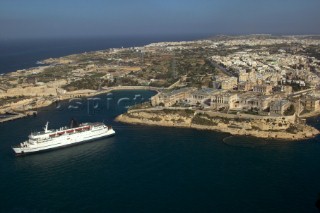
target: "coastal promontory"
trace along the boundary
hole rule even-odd
[[[140,47],[118,48],[89,52],[44,60],[40,66],[0,75],[0,122],[6,121],[36,113],[37,109],[62,100],[77,98],[84,98],[121,89],[140,89],[155,90],[159,92],[142,106],[132,106],[127,113],[119,116],[117,120],[122,122],[175,127],[182,127],[220,131],[236,135],[248,135],[265,138],[294,140],[315,137],[319,131],[308,125],[306,118],[312,116],[317,116],[320,111],[320,57],[318,53],[320,49],[320,39],[316,36],[291,36],[249,35],[247,36],[220,36],[194,41],[168,42],[154,43]]]
[[[243,114],[236,114],[236,115],[198,110],[182,109],[154,108],[152,109],[132,110],[117,117],[116,120],[120,122],[132,124],[147,125],[173,127],[188,128],[192,128],[200,130],[210,130],[228,133],[232,135],[239,135],[252,136],[260,138],[270,139],[297,140],[312,138],[319,134],[319,131],[313,127],[307,125],[303,123],[299,123],[296,115],[276,117],[272,116],[258,116]]]

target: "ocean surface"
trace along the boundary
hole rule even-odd
[[[147,100],[156,93],[149,91],[117,91],[110,94],[101,95],[94,99],[73,100],[55,104],[40,110],[37,117],[31,117],[0,124],[0,212],[55,212],[59,213],[80,212],[237,212],[291,212],[318,212],[315,205],[320,188],[320,147],[319,138],[299,142],[267,141],[251,138],[232,137],[228,134],[197,130],[127,125],[113,121],[116,116],[126,111],[128,106]],[[68,125],[70,118],[76,118],[79,122],[92,121],[103,121],[113,126],[117,134],[113,137],[54,151],[21,157],[15,157],[10,147],[26,139],[29,132],[41,129],[48,120],[50,129]],[[317,118],[309,121],[320,129]]]
[[[142,46],[153,42],[172,41],[179,41],[201,39],[206,38],[206,36],[180,36],[169,36],[135,37],[114,37],[82,38],[71,38],[49,39],[22,39],[0,40],[0,74],[37,66],[36,62],[42,60],[52,57],[59,57],[79,53],[106,49],[111,48]]]

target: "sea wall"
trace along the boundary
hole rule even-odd
[[[191,128],[203,130],[210,130],[224,132],[234,135],[245,135],[263,138],[293,140],[300,140],[315,137],[319,132],[316,128],[302,124],[297,124],[295,121],[295,116],[282,116],[276,117],[247,115],[233,115],[222,113],[214,113],[202,111],[162,109],[164,110],[155,109],[155,110],[150,109],[146,110],[129,111],[128,113],[121,115],[116,118],[116,121],[126,123],[146,125]]]

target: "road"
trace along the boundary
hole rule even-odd
[[[231,77],[235,77],[237,76],[233,73],[227,70],[227,69],[211,60],[210,61],[211,65],[219,69],[225,74]]]

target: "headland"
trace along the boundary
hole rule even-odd
[[[305,118],[318,115],[320,111],[320,54],[320,36],[291,36],[249,35],[247,36],[221,36],[195,41],[169,42],[153,43],[142,47],[118,48],[84,53],[49,59],[41,61],[41,66],[0,75],[0,122],[33,114],[38,108],[47,106],[57,101],[93,96],[121,89],[151,89],[160,92],[147,103],[142,106],[136,106],[117,118],[121,122],[204,129],[227,132],[236,135],[248,135],[265,138],[274,138],[292,140],[313,137],[318,134],[317,130],[307,125]],[[181,116],[189,110],[193,113]]]

